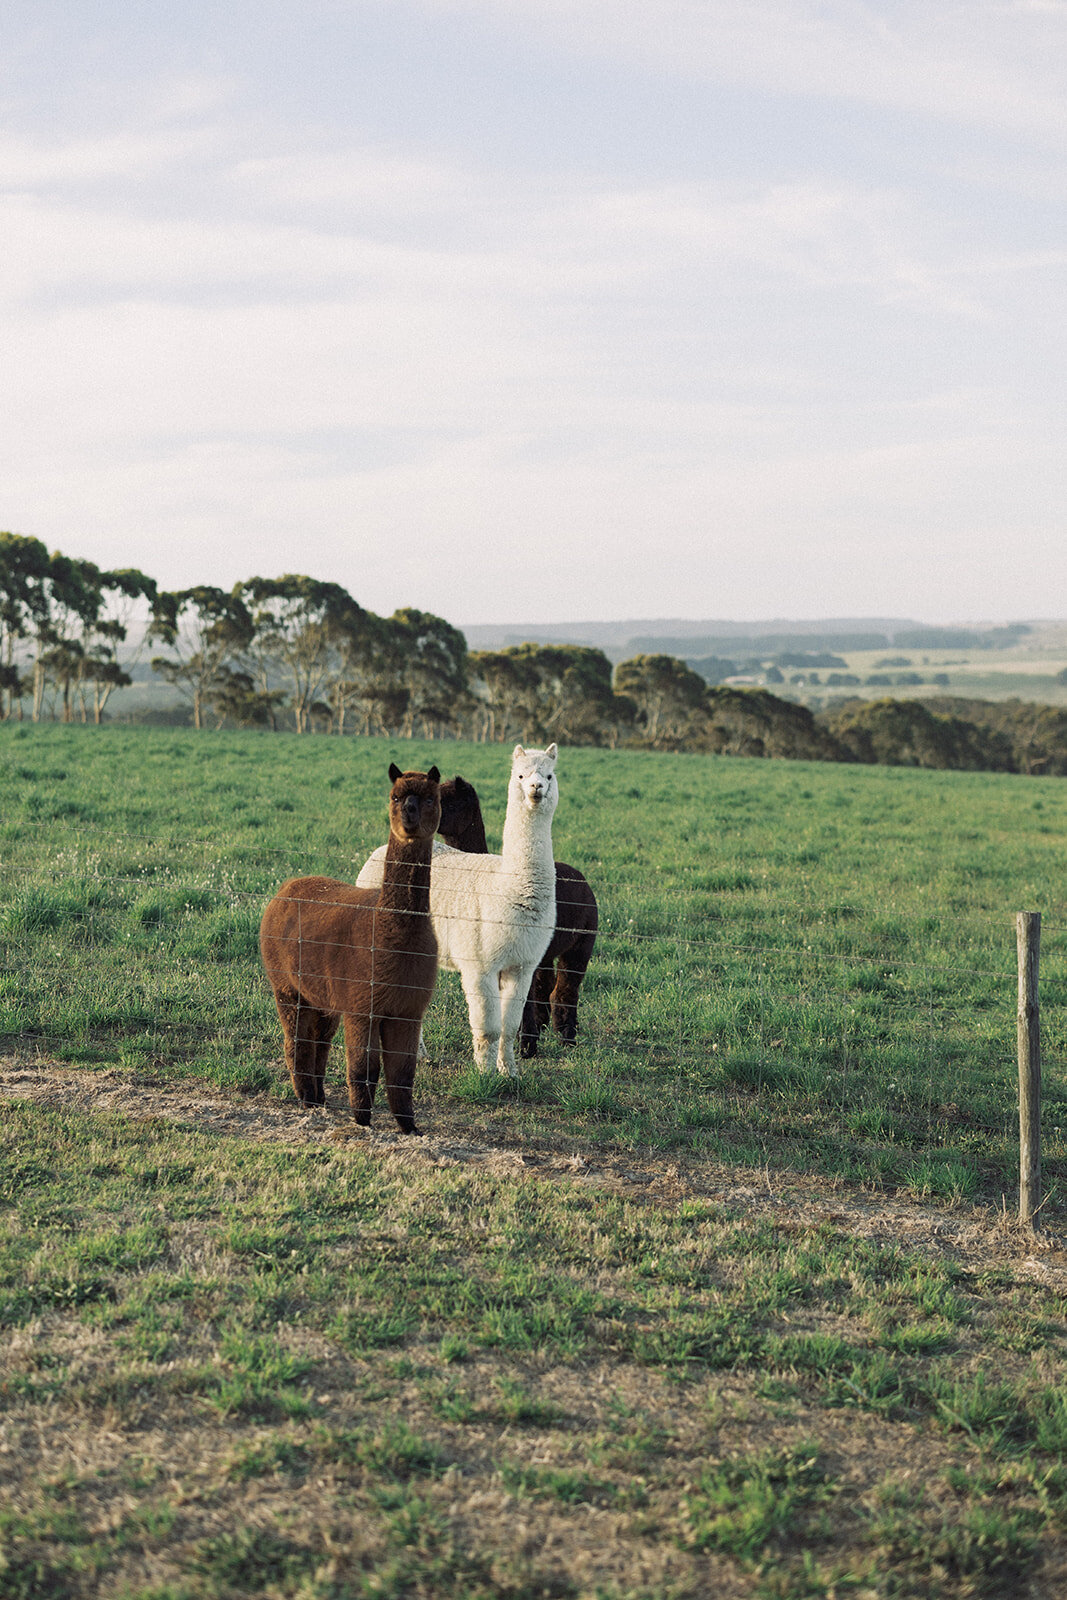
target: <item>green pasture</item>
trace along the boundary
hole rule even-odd
[[[508,1174],[426,1159],[418,1141],[346,1140],[280,1147],[159,1120],[24,1105],[9,1105],[0,1124],[0,1600],[709,1600],[1051,1600],[1062,1593],[1067,1515],[1067,1379],[1063,1295],[998,1263],[995,1228],[967,1258],[864,1236],[789,1209],[718,1203],[512,1169]]]
[[[431,1058],[415,1085],[421,1124],[460,1108],[498,1135],[533,1141],[602,1140],[801,1168],[930,1193],[996,1198],[1015,1189],[1016,1169],[1014,912],[1042,910],[1045,1177],[1053,1208],[1064,1194],[1067,1087],[1064,1076],[1067,788],[1061,780],[564,748],[554,837],[557,857],[583,869],[601,901],[601,939],[581,997],[579,1047],[564,1052],[552,1037],[514,1085],[474,1074],[459,979],[443,973],[426,1027]],[[385,839],[389,762],[462,773],[480,789],[492,849],[498,847],[510,753],[504,747],[176,730],[7,725],[0,728],[0,1047],[41,1051],[81,1065],[111,1065],[286,1096],[276,1018],[257,964],[256,931],[262,906],[278,883],[293,872],[353,877],[368,852]]]

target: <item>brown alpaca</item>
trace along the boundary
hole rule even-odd
[[[379,1074],[384,1067],[387,1102],[402,1132],[415,1134],[412,1093],[421,1022],[433,992],[437,968],[437,945],[429,914],[430,863],[434,834],[440,819],[439,771],[402,773],[390,765],[389,838],[381,889],[363,889],[326,877],[290,878],[267,905],[260,928],[261,954],[283,1028],[285,1055],[295,1093],[303,1105],[324,1104],[326,1066],[331,1042],[343,1018],[349,1101],[358,1124],[368,1126]]]
[[[565,863],[556,862],[556,930],[531,983],[520,1030],[520,1056],[527,1059],[536,1055],[541,1031],[550,1021],[565,1044],[575,1044],[577,1032],[577,1008],[579,988],[593,953],[598,925],[598,908],[595,896],[583,873]],[[448,846],[473,853],[487,853],[488,848],[478,795],[474,787],[458,775],[441,785],[441,821],[438,830]]]

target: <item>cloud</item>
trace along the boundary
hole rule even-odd
[[[97,136],[46,141],[0,135],[0,189],[8,191],[79,190],[104,180],[144,178],[171,171],[197,157],[211,142],[211,135],[204,132],[136,130]]]
[[[18,398],[0,423],[7,470],[2,523],[111,565],[141,565],[172,586],[300,567],[343,582],[377,611],[410,602],[455,617],[796,610],[917,610],[916,586],[935,570],[1008,598],[1004,538],[1044,540],[1060,502],[1058,435],[1047,373],[1054,275],[1064,253],[1041,228],[1000,230],[1000,216],[961,207],[968,183],[909,182],[903,164],[875,180],[824,155],[775,168],[755,158],[744,172],[610,161],[592,171],[558,156],[516,170],[488,139],[476,150],[424,133],[405,142],[356,123],[274,122],[234,106],[223,73],[128,84],[93,133],[69,124],[48,137],[14,131],[0,146],[0,297]],[[560,51],[641,62],[653,73],[760,85],[752,132],[780,89],[930,107],[939,69],[961,116],[975,112],[984,72],[1001,73],[995,122],[1022,83],[1043,83],[1021,49],[998,64],[987,39],[966,48],[953,12],[898,4],[893,26],[859,6],[637,4],[500,0],[493,25],[536,29]],[[1015,135],[998,143],[1010,171],[1029,159]],[[567,570],[568,595],[553,593],[549,574]]]
[[[630,63],[688,80],[742,85],[789,95],[830,96],[947,119],[1012,129],[1043,137],[1062,137],[1067,121],[1062,89],[1065,7],[1050,0],[1026,0],[1007,5],[984,0],[963,7],[944,0],[902,0],[891,8],[842,0],[662,0],[422,0],[428,11],[474,14],[499,26],[503,17],[550,40],[557,50]]]
[[[276,209],[327,216],[334,227],[356,218],[363,221],[382,220],[397,226],[405,221],[448,223],[465,210],[471,199],[471,173],[460,166],[414,151],[377,145],[304,149],[299,153],[288,151],[236,160],[226,179],[239,204],[259,210]]]
[[[0,289],[11,301],[63,303],[89,297],[180,299],[226,294],[286,301],[335,300],[343,284],[358,298],[422,292],[449,306],[510,297],[532,309],[537,300],[657,293],[682,274],[711,284],[717,275],[758,270],[807,288],[839,284],[863,286],[876,296],[927,297],[966,310],[964,299],[945,285],[939,223],[900,191],[814,177],[788,182],[553,183],[521,190],[497,173],[413,159],[391,151],[345,150],[249,159],[221,148],[197,195],[185,200],[179,187],[189,145],[133,140],[37,149],[32,160],[14,158],[0,213],[7,248],[0,262]],[[80,165],[93,174],[129,171],[141,159],[152,162],[159,191],[173,178],[176,192],[165,205],[123,185],[115,195],[86,194],[75,181]],[[50,181],[61,173],[67,186],[57,192]]]

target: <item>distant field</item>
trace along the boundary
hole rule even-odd
[[[579,1049],[564,1053],[552,1039],[515,1086],[473,1074],[465,1009],[455,975],[442,975],[426,1029],[432,1059],[415,1086],[422,1121],[432,1128],[435,1108],[468,1104],[488,1126],[522,1139],[581,1137],[807,1169],[940,1195],[999,1197],[1016,1186],[1014,911],[1044,911],[1045,1166],[1052,1207],[1067,1196],[1067,1082],[1064,1071],[1067,929],[1063,858],[1067,789],[1060,780],[585,750],[563,751],[555,853],[586,871],[602,903],[602,936],[582,995]],[[494,848],[502,818],[508,754],[502,747],[143,729],[0,727],[0,1044],[80,1062],[287,1094],[278,1026],[258,965],[255,934],[264,900],[287,874],[306,871],[353,877],[368,851],[384,840],[388,762],[462,772],[480,788]]]
[[[1010,650],[887,650],[840,653],[848,673],[861,681],[848,687],[827,685],[830,669],[818,669],[819,683],[798,685],[788,681],[783,689],[811,704],[825,705],[830,697],[856,696],[866,699],[886,697],[919,698],[944,694],[997,701],[1010,698],[1059,706],[1067,705],[1067,685],[1057,675],[1067,667],[1067,646],[1059,628]],[[889,681],[873,684],[868,681],[873,675]],[[916,677],[922,680],[919,684],[908,680]],[[795,675],[787,670],[787,681]],[[948,680],[934,683],[935,677]]]

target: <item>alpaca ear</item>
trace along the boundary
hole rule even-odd
[[[545,752],[545,755],[554,761],[557,759],[558,753],[558,749],[557,744],[554,742],[548,746]]]
[[[516,744],[513,751],[512,758],[513,762],[517,760],[525,759],[526,752],[524,748],[521,744]]]
[[[440,772],[436,765],[428,770],[427,777],[432,783],[440,783]]]
[[[391,783],[395,783],[402,775],[401,769],[393,762],[389,768],[389,776]]]

